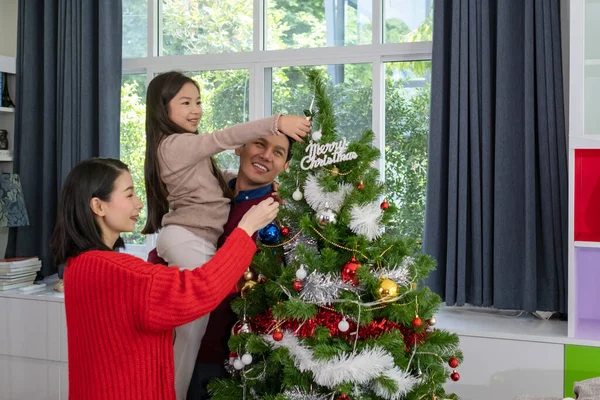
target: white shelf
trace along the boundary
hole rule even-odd
[[[575,241],[573,245],[577,248],[600,248],[600,242],[593,242],[579,241]]]
[[[570,135],[569,140],[569,149],[593,149],[600,148],[600,132],[597,134],[587,134],[580,136]]]
[[[0,55],[0,72],[5,72],[11,74],[16,74],[16,59],[12,57],[9,57]]]
[[[15,109],[11,107],[0,107],[0,113],[14,113],[15,111]]]

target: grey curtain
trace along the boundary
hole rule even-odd
[[[448,305],[469,304],[530,311],[540,310],[566,312],[567,282],[567,153],[564,115],[559,0],[439,0],[434,3],[434,26],[431,97],[431,118],[425,230],[423,241],[424,251],[437,258],[438,268],[425,283],[442,296]]]
[[[73,165],[80,161],[94,156],[119,157],[119,133],[122,29],[121,0],[86,1],[68,0],[18,0],[18,17],[17,82],[14,170],[20,174],[30,223],[28,227],[10,229],[7,256],[39,256],[43,262],[43,275],[54,273],[49,248],[49,240],[54,227],[57,200],[61,185]]]

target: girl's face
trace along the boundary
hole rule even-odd
[[[139,198],[135,195],[131,174],[127,171],[123,171],[116,180],[109,201],[103,201],[97,198],[93,198],[90,202],[90,206],[95,215],[96,220],[102,229],[104,241],[111,249],[122,232],[131,232],[134,228],[139,216],[139,211],[142,209],[143,205]]]
[[[181,89],[173,99],[171,99],[168,105],[168,116],[171,121],[188,132],[196,132],[202,115],[202,110],[199,91],[193,83],[188,82],[183,85]]]

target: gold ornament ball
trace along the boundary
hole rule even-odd
[[[431,318],[426,321],[429,326],[434,326],[436,323],[437,322],[435,317],[432,316]]]
[[[243,279],[246,281],[249,281],[253,279],[254,278],[254,274],[253,273],[251,270],[246,270],[243,275]]]
[[[379,286],[378,293],[380,297],[381,298],[396,297],[398,293],[398,285],[393,280],[386,278],[385,278],[380,281]]]
[[[338,176],[339,174],[339,170],[337,166],[334,166],[331,170],[331,175],[334,176]]]

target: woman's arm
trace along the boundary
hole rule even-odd
[[[142,313],[143,324],[146,329],[158,331],[171,329],[194,320],[212,311],[227,295],[249,265],[256,250],[256,246],[248,234],[240,228],[236,228],[222,248],[218,250],[214,257],[200,268],[180,271],[178,267],[161,267],[152,275],[147,301]]]

